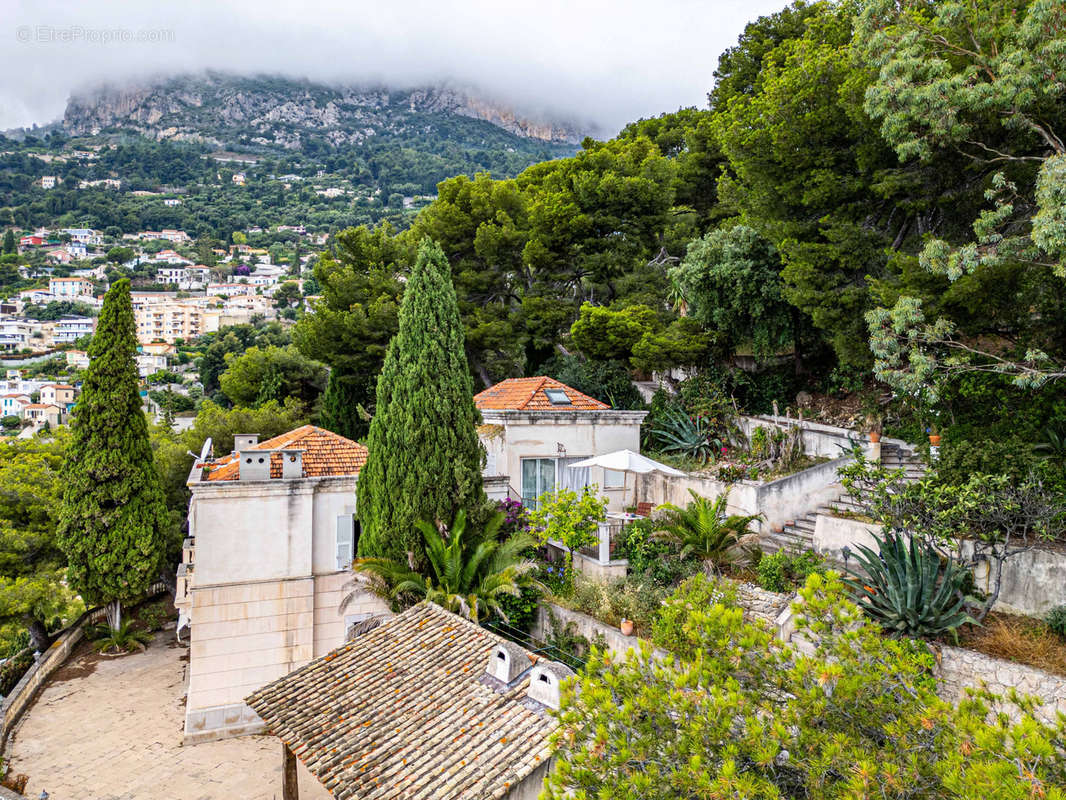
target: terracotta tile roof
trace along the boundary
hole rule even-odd
[[[540,377],[507,379],[475,395],[474,400],[477,407],[482,410],[525,410],[529,411],[596,410],[610,409],[609,405],[582,393],[552,378],[542,376]],[[570,400],[569,404],[552,403],[545,391],[553,389],[563,391]]]
[[[345,645],[253,693],[246,702],[338,800],[427,800],[438,798],[492,800],[503,797],[550,756],[548,738],[558,722],[527,697],[528,674],[509,686],[484,676],[492,651],[503,641],[490,632],[431,603],[421,603]],[[504,644],[532,664],[540,659],[514,645]]]
[[[344,476],[357,475],[366,462],[368,453],[366,447],[330,431],[310,425],[306,425],[259,443],[253,449],[264,450],[283,449],[300,449],[304,451],[302,457],[303,477]],[[201,465],[209,468],[203,479],[209,481],[220,481],[237,480],[239,476],[239,459],[233,454]],[[280,478],[282,473],[281,456],[279,452],[271,455],[271,478]]]

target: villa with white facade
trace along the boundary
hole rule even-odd
[[[356,482],[367,457],[366,447],[326,430],[308,425],[260,443],[256,434],[236,436],[234,454],[196,462],[190,474],[189,537],[184,545],[175,600],[180,613],[179,631],[188,624],[190,647],[185,728],[186,743],[262,731],[262,720],[243,703],[249,693],[343,644],[348,626],[385,607],[375,597],[361,597],[339,610],[355,549]]]
[[[609,511],[620,511],[626,506],[626,479],[624,473],[596,468],[571,469],[569,465],[590,457],[624,449],[640,452],[640,425],[648,412],[617,410],[550,377],[507,379],[477,394],[474,400],[484,419],[478,433],[488,455],[484,474],[487,494],[495,500],[510,496],[531,507],[542,494],[561,488],[580,489],[587,485],[596,485],[609,502]]]

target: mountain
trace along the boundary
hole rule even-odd
[[[456,120],[480,121],[531,143],[560,146],[571,151],[590,131],[572,123],[527,117],[472,92],[443,85],[400,90],[377,86],[334,86],[274,76],[245,77],[216,73],[173,77],[142,86],[104,87],[71,96],[61,125],[69,135],[92,135],[111,132],[132,132],[157,140],[201,142],[210,146],[294,150],[307,149],[309,143],[334,148],[356,147],[383,135],[393,139],[424,135],[443,125],[454,132]],[[474,138],[485,126],[465,126],[460,135]]]

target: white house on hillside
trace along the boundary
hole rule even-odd
[[[196,462],[190,474],[189,533],[178,574],[175,603],[180,613],[179,629],[189,623],[190,645],[185,730],[186,743],[262,731],[262,720],[243,703],[249,693],[343,644],[348,626],[385,607],[375,597],[356,598],[341,615],[340,605],[355,547],[355,497],[357,477],[368,456],[365,446],[309,424],[261,443],[256,434],[236,436],[234,453],[219,459]]]
[[[641,423],[648,412],[617,410],[550,377],[506,379],[476,395],[475,402],[484,419],[478,433],[488,455],[484,473],[487,493],[496,500],[511,496],[532,507],[541,494],[560,488],[578,489],[593,484],[608,498],[610,511],[621,511],[625,504],[625,473],[597,468],[571,469],[568,465],[590,457],[624,449],[639,452]]]

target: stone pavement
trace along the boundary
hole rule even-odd
[[[244,737],[181,747],[184,716],[183,698],[188,649],[174,645],[172,632],[161,632],[146,652],[108,660],[81,648],[45,688],[19,725],[8,753],[11,773],[29,776],[25,795],[36,799],[44,789],[53,800],[281,800],[282,747],[277,738],[265,736]],[[330,794],[300,765],[300,800],[328,800]]]

